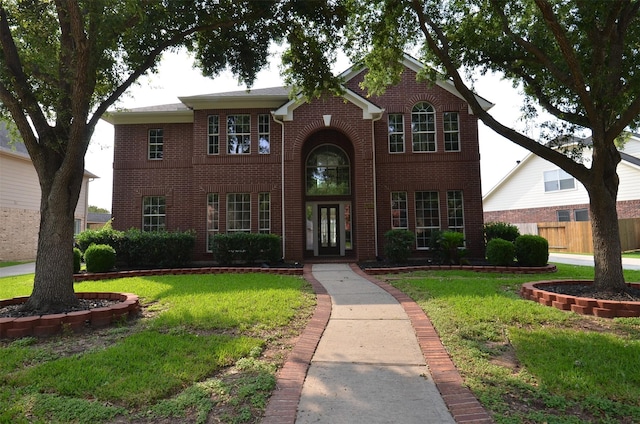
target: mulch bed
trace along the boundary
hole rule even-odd
[[[589,284],[566,284],[562,285],[546,285],[540,289],[551,292],[560,294],[564,294],[578,297],[599,299],[603,300],[620,301],[640,301],[640,289],[629,287],[623,292],[615,292],[601,291],[597,290]]]
[[[93,309],[110,306],[121,302],[117,301],[105,299],[79,299],[79,305],[75,307],[65,309],[60,311],[56,311],[56,313],[66,313]],[[0,308],[0,318],[17,318],[50,314],[52,312],[34,311],[23,311],[23,305],[10,305]]]

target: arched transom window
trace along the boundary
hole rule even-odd
[[[412,144],[414,152],[432,152],[436,151],[435,113],[435,110],[432,105],[426,102],[420,102],[415,105],[412,110],[411,126],[412,130]]]
[[[350,165],[348,156],[343,150],[336,146],[332,145],[321,145],[312,151],[309,155],[306,162],[306,195],[346,195],[350,194]]]

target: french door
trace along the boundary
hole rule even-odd
[[[317,204],[317,229],[318,251],[318,255],[340,255],[341,251],[340,237],[341,231],[340,209],[339,204]]]

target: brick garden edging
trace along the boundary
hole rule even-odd
[[[543,290],[545,286],[565,284],[592,284],[593,280],[559,280],[557,281],[542,281],[526,283],[521,286],[520,295],[525,299],[535,301],[547,306],[554,307],[561,310],[570,311],[585,315],[593,315],[604,318],[625,317],[640,317],[640,302],[634,301],[617,301],[588,298],[550,292]],[[628,285],[640,290],[640,283],[631,283]]]
[[[490,266],[454,265],[421,265],[400,267],[373,267],[364,269],[365,274],[376,275],[391,274],[418,271],[436,271],[459,270],[492,273],[528,274],[553,273],[557,271],[557,267],[552,264],[548,264],[543,267],[499,266]]]
[[[110,306],[58,314],[53,314],[15,318],[0,318],[0,338],[17,338],[29,336],[49,336],[63,332],[67,328],[75,332],[81,331],[87,324],[95,328],[105,327],[119,320],[135,316],[139,309],[139,299],[137,295],[129,293],[95,292],[81,292],[75,294],[78,299],[105,299],[119,302]],[[0,307],[23,304],[27,301],[28,296],[23,296],[10,299],[0,300]]]
[[[154,269],[144,270],[117,271],[101,273],[84,273],[74,274],[74,281],[77,282],[85,281],[132,277],[166,275],[191,275],[195,274],[248,273],[267,273],[283,275],[303,275],[303,268],[299,267],[294,268],[288,267],[284,268],[272,267],[274,268],[252,267],[195,267],[191,268]]]

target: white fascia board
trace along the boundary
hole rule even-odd
[[[146,124],[193,123],[194,118],[192,110],[183,110],[179,111],[115,111],[106,113],[100,118],[113,125],[126,124]]]
[[[363,113],[363,119],[373,119],[378,117],[385,111],[352,91],[343,87],[345,91],[342,97],[347,101],[355,105],[361,109]],[[303,95],[298,95],[295,99],[291,100],[273,112],[273,115],[285,121],[293,121],[293,111],[301,105],[305,103]]]

